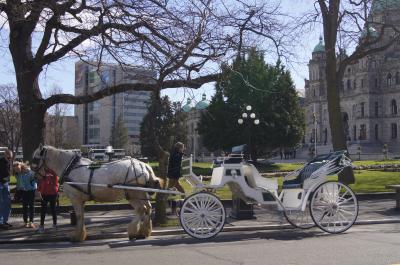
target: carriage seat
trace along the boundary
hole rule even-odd
[[[342,155],[346,153],[346,151],[336,151],[338,152],[333,152],[328,154],[320,155],[316,157],[306,165],[303,168],[295,179],[288,180],[284,180],[283,185],[283,189],[287,189],[302,188],[302,186],[305,180],[309,178],[315,171],[324,166],[329,162],[333,160],[335,160],[336,164],[338,165],[341,159]],[[338,172],[334,172],[332,173],[336,173]]]
[[[277,182],[276,179],[268,179],[261,176],[255,166],[251,164],[248,164],[243,166],[243,173],[245,177],[247,183],[250,187],[255,189],[258,188],[262,188],[268,190],[277,190],[278,188]]]

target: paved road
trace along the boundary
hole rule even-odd
[[[134,242],[115,240],[92,241],[79,244],[73,244],[68,242],[31,245],[18,244],[0,245],[0,265],[34,264],[49,265],[77,264],[94,265],[105,264],[109,265],[128,264],[149,265],[153,264],[194,265],[213,264],[217,265],[234,264],[249,264],[253,265],[264,264],[329,265],[333,264],[348,265],[379,265],[400,264],[400,224],[385,224],[383,225],[353,226],[346,234],[336,235],[330,235],[323,233],[316,229],[306,231],[294,230],[251,232],[222,233],[213,240],[205,242],[192,239],[186,236],[175,236],[153,237],[149,239]]]

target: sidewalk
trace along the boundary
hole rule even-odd
[[[8,230],[0,230],[0,244],[11,243],[34,243],[45,242],[68,241],[73,228],[70,224],[70,217],[68,213],[61,213],[58,217],[58,226],[57,230],[52,229],[52,219],[50,215],[46,216],[45,233],[41,234],[37,233],[35,229],[23,227],[22,216],[14,216],[8,221],[14,226]],[[128,210],[114,210],[112,211],[105,211],[87,212],[85,220],[87,225],[88,240],[114,238],[127,238],[126,228],[132,217],[132,211]],[[277,211],[275,205],[265,209],[255,208],[255,212],[256,218],[252,220],[236,220],[228,217],[224,230],[227,231],[285,229],[291,228],[282,215]],[[400,223],[400,211],[395,211],[395,200],[366,200],[360,201],[359,215],[356,224],[371,223],[388,223],[395,222]],[[154,227],[152,235],[159,235],[182,234],[183,230],[178,226],[164,228]],[[39,216],[35,216],[37,226],[39,221]],[[231,209],[227,207],[227,212],[228,216]],[[175,215],[170,217],[177,219]]]

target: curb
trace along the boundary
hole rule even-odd
[[[224,227],[222,232],[228,232],[251,231],[263,231],[283,229],[297,229],[289,224],[276,224],[271,225],[265,225],[243,226],[238,226]],[[41,239],[31,239],[24,237],[16,238],[9,241],[0,241],[0,245],[11,244],[26,244],[41,243],[64,242],[70,242],[68,237],[60,237]],[[353,225],[361,225],[384,224],[389,224],[400,223],[400,219],[381,219],[379,220],[364,220],[356,221]],[[99,235],[89,235],[86,241],[95,240],[112,239],[123,238],[127,238],[127,234],[125,233],[115,233]],[[176,229],[153,230],[151,236],[158,236],[181,235],[186,234],[182,228],[174,228]]]

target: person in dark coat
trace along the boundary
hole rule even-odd
[[[169,158],[168,171],[167,177],[168,179],[168,188],[175,188],[179,191],[183,193],[185,192],[183,188],[180,184],[179,181],[180,176],[181,178],[181,165],[183,154],[184,148],[184,144],[180,142],[177,142],[174,146],[174,148]]]
[[[6,150],[4,154],[4,157],[0,159],[0,229],[7,229],[13,226],[7,222],[11,212],[11,198],[9,186],[11,166],[13,155],[12,151]]]

